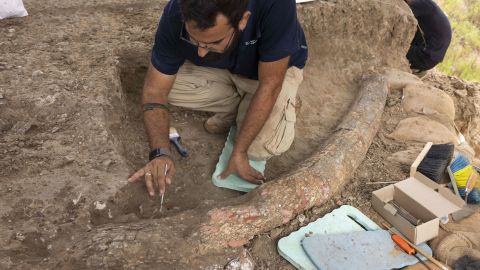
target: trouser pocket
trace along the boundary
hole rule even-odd
[[[295,130],[294,127],[296,120],[295,104],[290,98],[286,104],[282,113],[282,116],[279,121],[276,125],[274,132],[270,138],[266,141],[264,147],[268,151],[273,155],[279,155],[283,153],[288,150],[293,142],[295,134]]]

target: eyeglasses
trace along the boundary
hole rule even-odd
[[[209,52],[219,53],[223,53],[229,48],[231,41],[232,43],[233,38],[235,35],[236,31],[233,31],[232,34],[231,34],[228,42],[224,49],[220,50],[215,48],[209,47],[209,46],[205,44],[205,45],[200,44],[198,41],[194,40],[193,41],[191,37],[188,38],[184,37],[184,32],[185,24],[183,24],[180,34],[180,40],[182,40],[198,48],[201,48],[206,50]],[[227,37],[223,37],[218,43],[221,43]]]

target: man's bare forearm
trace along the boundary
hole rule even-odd
[[[167,110],[162,108],[156,108],[154,109],[145,111],[143,115],[144,117],[144,124],[148,135],[149,143],[151,149],[160,148],[169,148],[170,144],[169,139],[169,114]],[[142,104],[151,103],[158,103],[167,105],[168,101],[168,94],[172,86],[176,76],[166,75],[162,74],[155,70],[151,64],[147,73],[142,96]]]
[[[242,154],[246,154],[249,147],[260,131],[269,117],[277,98],[281,88],[281,83],[280,86],[275,89],[265,89],[260,85],[251,101],[241,128],[238,135],[234,149],[234,153]],[[265,87],[272,87],[270,84]]]
[[[251,101],[241,128],[237,137],[237,140],[233,150],[233,154],[246,154],[249,147],[260,131],[269,117],[274,105],[281,90],[283,82],[288,65],[289,57],[273,62],[259,64],[259,85],[257,90]]]
[[[170,144],[169,139],[169,116],[166,110],[157,109],[155,110],[151,110],[144,112],[144,122],[149,140],[150,149],[161,148],[169,148]]]

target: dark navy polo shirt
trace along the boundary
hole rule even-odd
[[[414,15],[418,22],[419,29],[416,34],[407,55],[412,69],[427,70],[432,68],[443,60],[451,41],[452,35],[451,26],[447,17],[436,3],[431,0],[414,0],[409,5]]]
[[[295,0],[249,0],[247,10],[251,12],[245,29],[240,33],[236,49],[222,59],[215,61],[208,61],[197,55],[198,49],[187,42],[180,39],[181,34],[188,37],[188,33],[186,32],[180,11],[178,0],[170,0],[164,9],[155,37],[155,43],[152,50],[151,63],[156,69],[162,73],[170,75],[176,74],[184,61],[188,60],[197,65],[216,68],[227,69],[234,74],[242,75],[252,79],[258,79],[258,61],[271,62],[290,56],[289,66],[304,67],[307,59],[307,47],[304,33],[297,19]]]

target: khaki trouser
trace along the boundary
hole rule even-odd
[[[233,122],[235,118],[239,131],[251,100],[258,86],[258,80],[251,80],[241,76],[230,73],[228,70],[198,66],[186,61],[177,74],[175,83],[169,95],[169,104],[196,110],[214,112],[223,119]],[[259,133],[248,149],[248,155],[250,159],[259,160],[266,160],[275,155],[279,155],[288,150],[294,140],[294,124],[296,120],[295,103],[298,88],[303,79],[303,70],[291,66],[287,71],[280,94],[268,119]]]

